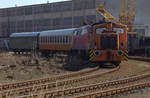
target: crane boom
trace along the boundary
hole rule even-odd
[[[96,8],[96,12],[104,17],[106,21],[111,22],[109,21],[113,21],[119,24],[121,24],[121,22],[113,16],[107,11],[105,10],[103,5],[99,5],[99,6],[100,7]]]

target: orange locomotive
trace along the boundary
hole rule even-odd
[[[106,63],[111,63],[117,66],[121,63],[122,60],[127,60],[128,57],[127,52],[127,27],[125,25],[117,24],[109,22],[110,23],[99,24],[93,25],[92,40],[92,47],[90,51],[90,60],[94,62],[99,62],[103,64]]]

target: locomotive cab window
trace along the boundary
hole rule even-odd
[[[82,31],[81,35],[87,34],[88,32],[88,28],[84,28]]]
[[[77,35],[78,31],[79,30],[75,30],[74,33],[74,35]]]
[[[114,31],[119,34],[123,34],[124,32],[123,28],[113,28],[113,32]]]
[[[75,31],[74,34],[75,35],[81,35],[82,31],[83,30],[79,29]]]
[[[96,30],[96,34],[100,34],[105,31],[106,31],[106,28],[97,28]]]

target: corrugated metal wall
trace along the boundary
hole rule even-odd
[[[40,31],[45,30],[66,28],[77,27],[81,26],[84,22],[90,23],[91,21],[96,22],[94,21],[98,21],[103,18],[97,14],[96,13],[95,9],[99,4],[103,4],[106,1],[106,6],[105,6],[108,11],[112,13],[113,16],[118,17],[119,8],[120,4],[120,0],[72,0],[74,1],[68,1],[64,2],[54,3],[45,4],[28,6],[20,7],[8,8],[4,9],[0,9],[0,37],[8,37],[11,33],[18,32]],[[135,25],[139,26],[135,28],[138,29],[145,28],[145,35],[150,36],[150,20],[149,15],[150,15],[149,11],[150,11],[149,1],[147,0],[136,0],[137,2],[137,12],[135,21]],[[139,27],[140,24],[140,28]]]
[[[91,21],[95,22],[96,21],[95,10],[95,0],[74,0],[72,1],[63,2],[55,3],[45,4],[29,6],[19,7],[3,9],[0,10],[0,21],[1,29],[0,33],[2,33],[0,36],[8,36],[12,33],[17,32],[21,32],[40,31],[54,29],[60,29],[65,28],[78,27],[84,24],[82,23],[85,22],[90,23]]]

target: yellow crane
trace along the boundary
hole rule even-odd
[[[113,16],[110,14],[112,13],[110,13],[106,10],[105,10],[103,5],[99,5],[99,6],[100,7],[96,8],[96,12],[101,15],[105,18],[105,20],[109,22],[109,21],[113,21],[120,24],[124,24],[127,25],[129,33],[130,32],[134,31],[133,30],[133,25],[135,17],[136,11],[136,1],[134,0],[120,0],[120,7],[119,16],[119,20]]]
[[[124,24],[128,26],[128,31],[132,32],[133,30],[133,26],[135,18],[136,12],[136,1],[134,0],[120,0],[120,4],[119,17],[119,21],[123,24]]]
[[[99,5],[99,6],[100,7],[96,8],[96,12],[104,17],[107,22],[113,21],[117,23],[121,24],[121,22],[113,16],[106,10],[105,10],[103,5]]]

